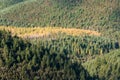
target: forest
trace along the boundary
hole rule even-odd
[[[120,22],[120,0],[0,0],[0,80],[120,80]]]
[[[0,79],[22,79],[26,80],[27,79],[57,79],[60,78],[61,79],[72,79],[72,80],[76,80],[100,79],[100,80],[103,80],[103,79],[119,79],[120,77],[119,71],[120,71],[120,64],[119,64],[120,58],[119,58],[120,56],[119,50],[115,52],[109,53],[111,50],[114,50],[119,48],[119,45],[118,42],[116,42],[102,37],[95,37],[95,36],[83,36],[83,37],[76,37],[64,35],[64,38],[63,35],[61,36],[57,39],[56,40],[53,40],[53,39],[47,40],[47,39],[39,39],[38,41],[36,38],[35,40],[23,40],[23,39],[16,36],[11,36],[11,33],[6,31],[0,31],[0,70],[2,71],[0,72]],[[93,68],[95,68],[98,67],[98,65],[105,65],[106,67],[103,66],[102,68],[104,71],[106,71],[106,67],[115,68],[116,68],[109,72],[107,69],[108,72],[104,75],[101,76],[101,73],[98,72],[97,74],[97,71],[94,72],[90,71],[91,70],[92,66],[90,68],[89,65],[93,64],[92,61],[89,63],[89,60],[95,59],[94,62],[95,63],[96,67],[94,65]],[[111,54],[109,56],[111,56],[110,62],[109,62],[108,53]],[[113,62],[115,66],[111,66],[109,64]],[[112,77],[113,72],[115,73],[115,76]],[[88,71],[83,66],[85,66],[88,69]],[[90,74],[88,72],[89,71],[92,75],[91,77]],[[99,68],[97,70],[101,69],[101,68]],[[100,75],[100,76],[96,76],[96,75]],[[116,60],[119,60],[119,61],[116,61]],[[115,64],[114,61],[116,61]],[[110,75],[107,75],[107,74],[110,74]],[[112,57],[111,55],[113,55]],[[98,56],[100,56],[99,58]],[[99,60],[101,61],[99,62]]]

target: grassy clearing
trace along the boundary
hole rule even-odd
[[[66,33],[64,34],[70,35],[77,36],[85,34],[99,36],[102,34],[96,31],[86,30],[82,29],[70,28],[64,28],[58,27],[60,28],[56,27],[47,27],[43,28],[37,27],[32,28],[18,27],[10,27],[0,26],[0,30],[4,30],[9,31],[13,34],[11,35],[16,35],[23,38],[25,38],[29,37],[27,38],[32,37],[43,37],[52,35],[57,34]]]

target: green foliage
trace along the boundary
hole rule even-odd
[[[120,50],[115,50],[117,51],[113,51],[108,54],[106,54],[103,56],[98,57],[93,60],[87,62],[82,65],[88,70],[88,71],[93,78],[94,76],[94,79],[105,80],[119,80],[120,78],[120,62],[119,64],[120,60]]]
[[[31,45],[27,42],[25,42],[21,39],[15,36],[13,38],[10,33],[11,32],[0,31],[0,47],[2,55],[1,53],[1,59],[3,62],[3,64],[7,65],[9,67],[13,65],[15,62],[16,64],[16,57],[19,55],[17,54],[16,54],[19,50],[22,51],[28,46]]]
[[[27,0],[0,0],[0,5],[1,3],[0,8],[0,9],[3,8],[9,7],[11,5],[18,4],[16,3],[22,2]]]
[[[73,0],[75,1],[71,0],[50,0],[53,1],[54,4],[56,4],[61,7],[68,7],[75,6],[83,2],[81,1],[83,0]]]
[[[7,80],[12,79],[14,80],[19,79],[26,80],[41,79],[39,80],[48,79],[63,79],[67,80],[68,79],[72,79],[77,80],[75,79],[81,80],[85,80],[90,79],[90,77],[86,70],[81,66],[81,64],[75,61],[73,63],[72,59],[67,56],[67,52],[66,54],[62,52],[61,53],[54,51],[56,50],[51,50],[42,42],[37,44],[31,44],[25,40],[22,40],[22,39],[15,36],[13,38],[9,32],[1,31],[0,32],[0,68],[0,79],[5,79]]]
[[[50,26],[74,27],[79,28],[90,29],[100,31],[104,36],[97,37],[93,36],[75,36],[61,35],[54,38],[45,38],[34,40],[36,39],[30,39],[31,43],[16,36],[11,36],[10,32],[0,31],[0,79],[4,80],[9,79],[16,80],[14,79],[29,80],[40,80],[53,79],[58,80],[56,79],[75,80],[92,80],[96,79],[101,80],[119,80],[120,78],[120,50],[118,50],[111,52],[113,50],[119,48],[120,38],[119,33],[120,35],[120,7],[119,9],[120,0],[109,0],[111,1],[105,0],[64,0],[0,0],[0,25],[11,26],[24,26],[28,27],[41,26],[41,27]],[[83,65],[82,67],[81,62]]]
[[[24,26],[29,27],[33,27],[36,26],[27,22],[19,21],[15,21],[2,18],[0,18],[0,25],[9,26],[9,25],[14,26]]]
[[[113,11],[113,12],[110,16],[110,21],[119,22],[120,22],[120,9],[118,7],[117,9]]]
[[[14,5],[9,7],[5,9],[0,10],[0,21],[1,19],[0,25],[23,26],[39,26],[43,27],[48,26],[54,26],[71,27],[82,28],[89,29],[93,29],[101,31],[102,30],[110,28],[114,28],[113,21],[109,23],[109,17],[111,17],[110,19],[118,18],[117,19],[118,21],[119,17],[119,5],[116,4],[119,3],[118,0],[114,1],[102,0],[101,1],[97,0],[98,1],[94,0],[57,0],[31,0],[29,1],[24,1],[23,3]],[[112,11],[111,9],[112,7]],[[102,5],[104,6],[101,6]],[[112,5],[114,6],[111,6]],[[104,10],[101,10],[102,9]],[[118,26],[118,23],[117,24]]]
[[[119,55],[119,51],[114,52],[104,56],[103,55],[114,49],[118,49],[119,47],[119,43],[115,41],[108,38],[91,36],[84,36],[78,37],[80,36],[74,36],[62,35],[57,38],[52,39],[54,38],[48,39],[50,38],[42,39],[36,39],[38,40],[30,39],[32,43],[30,43],[26,40],[21,39],[16,36],[11,36],[10,32],[0,31],[0,79],[20,79],[24,80],[29,79],[29,80],[38,79],[66,79],[64,80],[71,79],[76,80],[76,79],[80,80],[103,79],[119,79]],[[103,56],[99,58],[94,58],[98,55]],[[85,62],[92,59],[94,59],[93,61],[87,62]],[[86,68],[89,72],[89,73],[85,70]],[[82,67],[81,63],[82,61],[83,65]],[[114,56],[110,57],[108,57],[112,55]],[[96,62],[93,64],[94,60]],[[90,72],[91,78],[89,75]],[[105,72],[107,73],[102,73]]]
[[[108,38],[103,37],[89,36],[74,36],[62,35],[54,39],[48,39],[50,40],[42,39],[43,40],[39,39],[35,40],[34,39],[30,41],[33,41],[33,43],[39,43],[39,41],[42,45],[46,45],[46,48],[50,50],[53,50],[59,53],[61,51],[68,54],[73,54],[73,52],[76,56],[78,54],[82,56],[91,55],[100,55],[106,53],[107,53],[111,50],[114,49],[118,49],[119,47],[119,43],[116,41],[112,40]]]

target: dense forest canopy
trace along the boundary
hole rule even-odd
[[[119,20],[120,4],[119,0],[112,0],[114,1],[108,0],[100,0],[102,1],[96,0],[29,0],[31,1],[25,0],[14,0],[16,1],[10,0],[4,0],[5,3],[6,1],[5,5],[11,4],[12,5],[8,7],[0,10],[0,18],[1,22],[0,23],[1,25],[12,26],[39,26],[43,27],[48,26],[53,26],[58,27],[56,26],[69,27],[74,27],[88,29],[93,29],[101,31],[107,28],[114,28],[113,26],[115,25],[119,25]],[[115,28],[117,29],[120,27],[118,26],[116,27]],[[12,3],[18,3],[14,5]]]
[[[59,79],[57,78],[66,79],[78,79],[82,80],[95,79],[108,79],[108,76],[112,78],[113,79],[119,79],[119,72],[114,76],[116,77],[112,77],[112,75],[102,75],[104,78],[98,76],[94,75],[89,76],[89,71],[91,75],[92,74],[89,67],[87,68],[86,66],[92,65],[86,61],[88,61],[95,58],[99,55],[103,56],[105,54],[114,49],[118,49],[119,48],[119,44],[117,42],[104,38],[91,36],[75,37],[62,35],[55,40],[53,39],[48,40],[46,39],[35,39],[28,41],[30,40],[24,40],[16,36],[11,36],[10,32],[2,31],[0,31],[0,56],[0,71],[1,69],[0,75],[1,73],[0,79]],[[86,68],[86,69],[81,65],[81,63],[84,63]],[[111,74],[114,72],[110,71],[112,72],[110,72],[106,74]],[[120,59],[118,58],[110,58],[113,59]],[[119,61],[115,63],[117,64],[120,62]],[[120,68],[118,65],[118,71],[119,69]],[[87,70],[85,70],[88,69],[88,73]]]
[[[94,76],[99,77],[100,80],[108,80],[112,79],[115,80],[119,80],[120,78],[120,62],[119,64],[120,60],[120,50],[115,50],[117,51],[113,51],[108,54],[104,55],[106,56],[101,56],[94,59],[96,60],[93,60],[89,61],[84,64],[83,64],[86,69],[90,72],[90,75]]]
[[[56,79],[64,80],[120,80],[120,22],[120,0],[0,0],[0,80],[58,80]],[[94,33],[96,35],[90,35]]]
[[[83,68],[81,64],[77,62],[72,62],[72,59],[67,56],[68,53],[64,53],[63,50],[61,53],[56,51],[52,49],[49,49],[50,47],[47,48],[47,45],[43,44],[44,43],[39,43],[36,45],[30,43],[15,36],[13,38],[10,33],[4,31],[0,31],[0,67],[0,79],[20,79],[24,80],[29,79],[33,80],[34,79],[59,79],[57,78],[64,79],[76,79],[85,80],[90,78],[90,77],[87,71]]]

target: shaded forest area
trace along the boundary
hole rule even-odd
[[[11,36],[10,32],[2,31],[0,31],[0,72],[0,79],[20,79],[24,80],[28,79],[32,80],[35,79],[59,79],[57,78],[64,79],[72,79],[77,80],[75,79],[81,80],[100,79],[102,79],[93,75],[95,76],[90,76],[88,71],[82,66],[83,62],[85,64],[86,62],[95,58],[99,55],[103,56],[111,50],[114,50],[119,48],[119,44],[116,42],[105,38],[90,36],[76,37],[64,35],[64,37],[62,36],[55,40],[42,40],[40,39],[36,41],[37,40],[24,40],[16,36]],[[119,77],[115,76],[116,78],[113,77],[112,79],[119,79]],[[113,71],[109,72],[107,73],[109,74],[113,73],[111,72]],[[119,65],[119,62],[117,62],[115,63]],[[106,74],[104,77],[106,77],[106,78],[103,79],[107,79]],[[119,66],[118,69],[120,68]],[[119,76],[119,71],[118,74]]]

